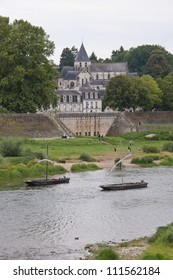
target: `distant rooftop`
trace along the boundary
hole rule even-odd
[[[90,61],[84,46],[83,43],[82,44],[78,53],[77,54],[76,59],[75,57],[75,62],[90,62]]]

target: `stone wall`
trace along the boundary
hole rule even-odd
[[[63,134],[61,127],[48,116],[40,114],[0,114],[0,137],[19,137],[40,138],[59,137]]]
[[[64,134],[68,136],[92,136],[100,134],[104,136],[109,135],[115,136],[120,135],[126,132],[139,131],[155,129],[173,129],[173,112],[133,112],[125,113],[115,112],[105,113],[72,113],[40,114],[0,114],[0,137],[19,137],[42,138],[62,137]]]
[[[116,113],[71,113],[73,114],[67,113],[68,114],[62,113],[64,114],[56,114],[55,116],[56,120],[60,119],[63,124],[70,130],[71,130],[72,134],[76,136],[95,136],[100,134],[101,135],[105,136],[113,123],[116,118],[117,120],[118,114]]]

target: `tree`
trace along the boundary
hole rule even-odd
[[[136,72],[141,76],[145,74],[151,74],[151,70],[147,69],[146,68],[147,63],[149,63],[149,59],[151,59],[151,54],[154,54],[155,50],[157,55],[159,51],[162,55],[164,59],[164,63],[166,66],[166,62],[169,68],[169,73],[173,67],[173,55],[169,53],[162,47],[158,45],[143,45],[135,48],[131,48],[127,54],[126,55],[126,60],[127,60],[130,72]],[[152,58],[153,63],[154,65],[153,56]],[[149,67],[149,65],[147,66],[148,67]]]
[[[97,57],[93,51],[91,55],[89,58],[91,62],[98,62],[98,61]]]
[[[162,79],[160,78],[156,80],[159,87],[162,91],[163,92],[162,101],[162,110],[166,111],[173,110],[173,73],[171,73]]]
[[[167,75],[171,70],[166,58],[165,51],[164,51],[160,49],[156,49],[152,51],[148,60],[146,64],[146,73],[150,75],[154,78],[163,77]]]
[[[74,48],[76,47],[72,47],[72,49],[70,49],[67,47],[68,48],[64,48],[61,55],[60,60],[60,66],[59,64],[60,72],[64,66],[74,66],[74,62],[76,54],[77,50],[76,52],[77,49],[76,48],[74,52]]]
[[[143,101],[141,98],[141,102],[140,104],[143,108],[145,110],[159,109],[161,108],[162,100],[162,92],[158,86],[157,82],[150,76],[148,75],[143,75],[140,79],[142,83],[142,87],[144,92],[146,93],[145,98]]]
[[[127,61],[127,55],[128,51],[125,51],[122,45],[120,48],[120,49],[115,51],[114,49],[112,52],[111,58],[112,62],[122,62]]]
[[[117,108],[121,111],[125,109],[125,108],[129,108],[131,105],[130,92],[131,94],[130,85],[131,87],[130,79],[129,77],[124,75],[125,76],[122,75],[118,76],[117,76],[111,79],[107,87],[106,92],[103,98],[103,105],[104,109],[107,105],[108,106],[113,109],[117,109]]]
[[[0,53],[0,97],[1,107],[6,108],[7,110],[19,113],[34,112],[38,109],[44,108],[45,109],[49,108],[53,101],[55,106],[57,102],[54,92],[55,86],[54,80],[56,72],[49,62],[48,57],[53,54],[54,48],[54,43],[48,39],[50,38],[41,27],[32,26],[31,24],[26,21],[20,20],[16,20],[11,24],[9,23],[9,19],[0,17],[0,38],[1,42]],[[6,33],[6,37],[2,35]]]

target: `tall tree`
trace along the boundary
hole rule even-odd
[[[89,58],[91,62],[98,62],[98,61],[97,57],[93,51],[91,55]]]
[[[131,105],[130,92],[131,94],[130,88],[131,84],[130,79],[128,76],[120,75],[121,76],[117,76],[111,79],[107,87],[106,92],[103,98],[103,105],[104,109],[107,105],[108,106],[113,109],[118,109],[121,111],[125,109],[125,108],[129,108]]]
[[[53,54],[54,48],[54,43],[48,39],[50,38],[41,27],[32,26],[31,24],[26,21],[20,20],[16,20],[10,25],[8,18],[0,18],[0,37],[1,41],[0,56],[0,80],[0,98],[1,106],[11,111],[19,113],[24,112],[36,112],[36,110],[41,108],[48,109],[52,103],[52,99],[56,103],[56,97],[54,93],[55,85],[53,79],[55,78],[56,72],[51,65],[48,59],[49,56]],[[5,33],[6,37],[3,37],[3,33]]]
[[[77,50],[76,52],[76,50],[74,46],[71,49],[69,48],[68,47],[63,49],[60,59],[60,65],[59,63],[60,72],[64,66],[74,66],[74,62]],[[75,51],[73,50],[75,49]]]
[[[162,79],[160,78],[156,80],[160,89],[161,89],[163,93],[162,100],[162,110],[166,111],[173,110],[173,73],[171,73]]]
[[[146,91],[146,95],[144,100],[141,99],[141,103],[140,104],[143,108],[145,110],[160,109],[162,104],[162,92],[159,87],[157,83],[151,76],[147,75],[143,75],[140,79],[142,83],[142,86],[145,93]]]
[[[171,70],[170,65],[169,67],[168,62],[166,58],[166,54],[164,50],[158,49],[156,49],[152,51],[148,60],[146,64],[146,73],[150,75],[154,78],[163,77],[167,75]]]

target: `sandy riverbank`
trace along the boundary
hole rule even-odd
[[[111,169],[113,167],[114,163],[115,162],[111,159],[109,159],[105,158],[105,160],[101,159],[97,159],[99,160],[91,163],[98,165],[97,166],[104,169]],[[76,164],[80,164],[84,163],[85,164],[89,164],[89,162],[82,162],[78,160],[74,161],[70,162],[71,161],[64,163],[58,163],[58,165],[60,165],[64,167],[68,172],[70,172],[72,165]],[[131,163],[131,159],[125,159],[123,162],[123,166],[128,167],[137,167],[137,165]]]

